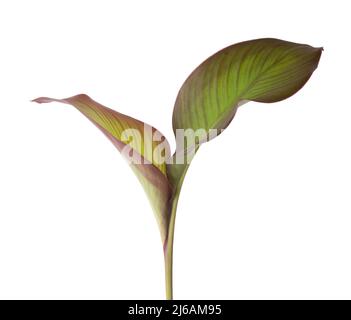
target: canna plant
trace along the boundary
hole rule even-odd
[[[238,43],[225,48],[208,58],[193,71],[181,87],[175,102],[172,121],[174,133],[176,137],[176,150],[172,155],[167,139],[155,128],[143,122],[103,106],[86,95],[82,94],[64,99],[42,97],[32,100],[39,103],[60,102],[74,106],[103,132],[128,161],[144,189],[152,206],[159,228],[163,247],[165,267],[166,299],[172,299],[172,264],[175,221],[178,201],[184,178],[191,161],[201,144],[212,139],[222,132],[229,124],[242,104],[248,101],[272,103],[288,98],[301,89],[317,67],[323,49],[277,39],[265,38]]]

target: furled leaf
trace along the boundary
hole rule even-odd
[[[86,95],[83,94],[64,99],[55,99],[43,97],[32,100],[39,103],[56,102],[60,102],[72,105],[75,107],[96,125],[111,141],[122,154],[127,157],[132,168],[144,188],[152,206],[159,226],[163,243],[166,241],[169,222],[169,215],[168,202],[171,195],[171,187],[167,178],[166,168],[166,164],[162,157],[167,158],[169,154],[169,144],[163,135],[153,127],[133,118],[115,111],[96,102]]]
[[[233,118],[239,105],[247,101],[265,102],[269,103],[278,101],[288,98],[302,88],[318,65],[322,48],[315,48],[308,45],[267,38],[242,42],[228,47],[218,52],[206,60],[192,72],[179,91],[175,104],[173,114],[173,129],[175,134],[178,129],[198,131],[197,138],[198,143],[211,139],[211,129],[214,129],[216,134],[220,134],[222,130],[226,128]],[[170,175],[179,180],[184,173],[188,165],[169,166]],[[198,147],[192,142],[185,142],[185,148],[177,143],[177,154],[186,153]]]

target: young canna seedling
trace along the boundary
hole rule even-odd
[[[166,299],[172,299],[172,260],[174,231],[177,205],[183,181],[191,161],[201,144],[214,138],[224,130],[232,120],[239,106],[248,101],[264,102],[268,103],[280,101],[289,97],[302,88],[317,67],[323,49],[276,39],[267,38],[242,42],[228,47],[218,52],[206,60],[193,71],[182,86],[176,99],[173,114],[173,130],[176,137],[176,149],[172,156],[167,139],[155,128],[143,122],[108,108],[96,102],[86,95],[82,94],[64,99],[57,99],[42,97],[32,100],[39,103],[60,102],[74,106],[98,127],[125,157],[144,188],[153,209],[159,227],[163,248],[165,265]]]

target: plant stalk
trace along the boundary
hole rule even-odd
[[[166,294],[166,299],[168,300],[172,300],[173,298],[173,249],[172,247],[167,245],[167,248],[165,254],[165,274]]]
[[[171,215],[170,220],[167,240],[166,244],[164,248],[165,270],[166,298],[168,300],[173,300],[173,249],[174,235],[175,223],[176,213],[179,195],[177,191],[172,199],[171,206]]]

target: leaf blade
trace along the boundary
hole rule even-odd
[[[242,42],[223,49],[206,60],[191,73],[181,88],[177,97],[173,113],[173,130],[190,128],[196,130],[204,128],[207,132],[211,129],[225,129],[234,116],[237,106],[241,101],[248,100],[260,102],[276,102],[287,98],[302,88],[317,67],[322,49],[276,39],[267,38]]]
[[[168,203],[171,196],[172,188],[167,178],[166,163],[161,161],[153,152],[162,142],[165,149],[169,148],[168,142],[162,134],[156,129],[145,123],[106,107],[98,103],[86,95],[83,94],[63,99],[58,99],[45,97],[41,97],[33,100],[34,102],[41,103],[58,102],[72,105],[88,118],[92,123],[96,125],[122,154],[129,143],[134,157],[129,164],[143,187],[148,197],[158,223],[163,243],[165,243],[167,237],[169,224],[169,212]],[[137,130],[135,131],[130,131],[133,139],[127,144],[123,136],[125,130]],[[155,133],[164,139],[161,141],[151,139]],[[150,151],[144,146],[151,143]],[[141,161],[137,161],[135,157],[140,157]],[[169,153],[169,150],[164,152]]]

